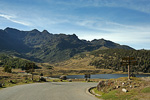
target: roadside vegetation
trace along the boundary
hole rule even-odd
[[[40,69],[41,68],[37,66],[36,63],[33,62],[25,59],[19,58],[17,57],[4,54],[0,54],[0,88],[4,88],[13,86],[23,84],[27,84],[37,82],[41,81],[40,80],[40,73],[35,72],[36,69]]]
[[[28,84],[36,82],[38,82],[39,79],[38,76],[34,76],[34,80],[30,79],[33,78],[31,76],[33,75],[29,74],[24,75],[26,74],[18,74],[12,73],[4,72],[2,68],[0,68],[0,89],[8,87],[12,87],[12,86],[24,84]]]

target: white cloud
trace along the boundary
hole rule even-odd
[[[127,25],[114,22],[101,19],[96,20],[96,19],[91,20],[89,19],[86,19],[78,21],[77,20],[76,24],[82,27],[86,27],[87,28],[96,30],[101,32],[102,31],[106,33],[120,33],[129,32],[127,33],[136,32],[143,32],[141,33],[146,32],[150,32],[149,26],[146,26],[142,25],[144,26],[140,25],[142,26],[132,25]]]
[[[150,15],[150,4],[149,0],[88,0],[88,2],[84,4],[87,6],[91,6],[102,7],[122,7],[130,9],[137,10],[142,12],[149,13]]]
[[[50,30],[50,32],[62,32],[62,31],[67,34],[68,32],[72,33],[72,32],[76,33],[79,37],[80,38],[91,40],[95,38],[97,39],[102,38],[103,38],[117,42],[122,43],[135,43],[135,44],[140,42],[145,43],[145,42],[150,43],[150,40],[146,38],[149,37],[150,33],[150,25],[145,26],[145,20],[144,19],[142,23],[138,22],[134,23],[134,19],[131,23],[126,22],[124,22],[129,24],[124,24],[115,22],[115,18],[111,18],[112,17],[117,15],[110,16],[110,18],[104,17],[106,16],[98,16],[104,18],[95,18],[99,15],[97,13],[89,15],[84,12],[83,16],[81,15],[80,17],[81,10],[79,14],[77,10],[79,10],[83,7],[120,7],[128,9],[135,10],[146,13],[148,13],[144,15],[150,14],[150,1],[148,0],[67,0],[69,1],[61,0],[33,0],[35,1],[44,4],[45,2],[44,8],[41,4],[42,10],[39,6],[32,4],[35,5],[31,7],[27,7],[27,5],[21,5],[22,7],[13,5],[8,3],[8,2],[3,5],[0,3],[1,8],[0,11],[0,17],[2,17],[12,22],[27,26],[30,26],[27,28],[36,28],[41,30],[44,29]],[[137,16],[139,19],[140,19],[140,16]],[[141,17],[142,18],[146,18],[147,16],[145,17]],[[9,8],[13,8],[14,9],[9,9]],[[5,25],[9,25],[9,23],[7,24]],[[149,24],[148,21],[147,24]],[[64,10],[59,10],[62,9]]]
[[[80,27],[86,27],[88,29],[93,29],[90,31],[84,31],[83,33],[81,32],[76,32],[79,34],[79,38],[81,39],[85,39],[90,40],[103,38],[109,40],[122,44],[127,45],[133,46],[134,48],[137,48],[137,47],[138,46],[134,47],[136,45],[134,44],[141,44],[138,47],[139,48],[141,47],[142,50],[142,44],[150,43],[150,29],[148,24],[148,26],[140,25],[127,25],[114,22],[101,19],[97,20],[92,20],[86,19],[84,20],[79,21],[75,24],[82,26]],[[93,31],[94,30],[96,31]]]
[[[12,22],[20,24],[27,26],[30,26],[30,23],[21,21],[15,20],[17,19],[13,16],[8,15],[0,14],[0,17],[2,17]]]
[[[129,9],[135,10],[146,13],[150,14],[150,1],[148,0],[77,0],[73,1],[66,1],[68,2],[64,1],[57,1],[54,3],[63,5],[68,6],[72,7],[70,8],[83,7],[92,7],[90,6],[97,7],[121,7]]]
[[[0,16],[9,20],[12,16],[1,14],[0,15]]]

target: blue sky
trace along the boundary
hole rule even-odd
[[[123,45],[128,45],[136,49],[150,49],[150,0],[0,0],[0,29],[4,29],[8,27],[16,28],[22,30],[31,30],[36,28],[41,31],[45,29],[54,34],[60,33],[71,34],[75,33],[80,39],[84,39],[88,40],[99,39],[103,38],[107,40],[110,40]]]

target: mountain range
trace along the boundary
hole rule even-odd
[[[11,51],[9,52],[14,52],[15,56],[17,56],[28,59],[33,61],[40,62],[58,62],[66,60],[70,58],[79,53],[84,52],[92,51],[98,49],[107,49],[111,48],[128,49],[133,49],[133,48],[126,45],[121,45],[108,40],[102,39],[95,39],[91,41],[83,40],[79,39],[75,34],[70,35],[62,34],[54,34],[50,33],[46,30],[44,30],[41,32],[36,29],[34,29],[30,31],[24,31],[12,28],[7,27],[5,30],[0,29],[0,52]]]

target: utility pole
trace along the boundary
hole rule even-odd
[[[132,65],[136,65],[136,61],[137,62],[134,57],[133,57],[127,56],[129,57],[123,57],[122,59],[122,63],[121,61],[123,67],[124,65],[127,66],[128,66],[128,80],[130,80],[130,66]]]

